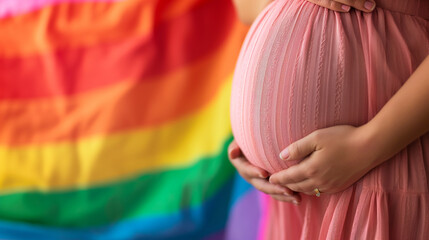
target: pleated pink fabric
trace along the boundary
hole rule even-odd
[[[293,142],[318,129],[341,124],[359,126],[369,121],[396,92],[429,53],[429,0],[376,0],[377,7],[372,14],[354,10],[347,13],[338,13],[302,0],[276,0],[263,11],[252,26],[244,43],[236,68],[233,84],[231,104],[231,115],[233,131],[236,141],[250,162],[273,173],[289,167],[277,157],[281,150]],[[346,190],[336,194],[324,194],[319,198],[304,195],[300,206],[269,200],[266,239],[429,239],[429,134],[425,134],[391,159],[371,171],[359,181]]]

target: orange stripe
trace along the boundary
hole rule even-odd
[[[40,10],[6,19],[0,20],[0,47],[0,56],[7,57],[22,56],[45,52],[62,47],[91,46],[102,42],[118,40],[124,37],[142,36],[150,34],[157,22],[172,19],[177,16],[186,12],[191,8],[202,3],[203,0],[187,0],[173,1],[167,4],[168,0],[157,1],[153,0],[126,0],[113,3],[100,2],[70,3],[64,3],[46,7]],[[157,7],[163,6],[162,13]]]
[[[25,57],[0,59],[0,99],[15,99],[44,98],[65,95],[73,95],[89,91],[128,79],[137,79],[141,81],[145,81],[155,76],[173,71],[189,64],[215,51],[222,45],[230,33],[236,19],[231,3],[227,0],[212,0],[205,4],[169,21],[157,25],[151,36],[136,37],[95,45],[97,46],[64,49],[60,49],[51,53]],[[217,17],[219,11],[223,11],[222,19]]]
[[[212,55],[192,65],[161,77],[153,81],[139,82],[134,80],[124,81],[112,86],[67,98],[60,98],[37,100],[30,101],[26,100],[4,101],[0,103],[0,122],[2,122],[0,133],[0,144],[17,145],[70,140],[87,136],[102,134],[106,134],[138,127],[152,127],[164,123],[193,112],[200,108],[213,98],[221,85],[232,72],[240,44],[247,29],[237,22],[230,35],[222,47]]]

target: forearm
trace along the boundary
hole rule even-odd
[[[250,25],[264,8],[273,0],[233,0],[233,2],[235,6],[236,11],[241,21],[246,24]]]
[[[375,117],[368,123],[362,127],[367,134],[369,152],[373,154],[374,167],[375,166],[385,161],[422,135],[429,131],[429,56],[428,56],[393,97],[392,97]]]

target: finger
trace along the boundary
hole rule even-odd
[[[306,170],[305,169],[306,164],[305,161],[293,166],[292,166],[285,170],[280,171],[271,175],[269,180],[272,184],[276,184],[284,186],[288,184],[304,181],[304,180],[308,179]],[[304,165],[304,167],[299,165]]]
[[[347,12],[350,10],[350,6],[331,0],[306,0],[320,6],[336,11],[341,12]]]
[[[242,157],[238,157],[236,158],[230,160],[232,161],[230,161],[237,170],[241,176],[247,180],[251,178],[259,178],[264,179],[268,177],[269,176],[268,172],[264,170],[249,163],[246,158]]]
[[[334,0],[336,1],[343,4],[347,6],[350,6],[356,9],[366,12],[372,12],[375,8],[376,4],[374,0]]]
[[[318,188],[320,192],[323,191],[319,188],[321,187],[316,185],[313,180],[309,179],[307,179],[305,180],[300,182],[288,184],[286,185],[285,186],[291,189],[291,190],[303,193],[307,195],[314,195],[316,194],[315,189]]]
[[[229,159],[233,159],[238,157],[242,155],[241,151],[238,145],[234,139],[229,146],[228,149],[228,155]]]
[[[249,180],[249,181],[254,187],[260,191],[264,192],[264,193],[272,195],[273,194],[277,195],[281,195],[290,197],[294,195],[294,192],[287,188],[282,186],[269,183],[266,179],[254,178],[253,178]]]
[[[317,132],[313,132],[313,133],[289,145],[288,147],[281,151],[280,155],[280,158],[286,161],[295,160],[299,160],[304,158],[309,155],[316,150],[316,144],[315,137],[317,134]]]
[[[272,194],[274,195],[269,195],[273,198],[279,201],[292,203],[296,205],[299,205],[301,201],[301,198],[299,194],[296,194],[292,196],[276,195]]]

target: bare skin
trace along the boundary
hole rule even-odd
[[[269,174],[264,170],[250,164],[242,154],[236,142],[231,143],[229,150],[229,155],[231,162],[242,176],[257,189],[270,195],[277,200],[298,204],[301,200],[300,193],[315,195],[314,188],[316,187],[323,193],[333,193],[338,192],[350,186],[372,169],[382,163],[401,150],[414,140],[429,131],[429,106],[425,103],[429,103],[429,57],[427,57],[403,86],[371,121],[360,127],[342,125],[318,130],[292,144],[282,151],[282,157],[285,161],[303,159],[300,163],[288,169],[278,172],[267,178]],[[354,1],[354,5],[358,4],[358,0]],[[364,1],[359,2],[363,7]],[[336,5],[331,3],[331,7]],[[341,3],[347,2],[342,0]]]
[[[308,1],[321,6],[335,11],[342,12],[346,12],[350,11],[351,8],[354,8],[360,10],[360,11],[369,12],[373,11],[376,6],[375,1],[371,0],[334,0],[336,1],[330,0],[306,0]]]
[[[233,2],[239,18],[244,24],[250,25],[255,19],[258,15],[268,4],[272,2],[272,0],[233,0]]]
[[[413,141],[429,131],[429,72],[429,55],[421,64],[408,80],[371,121],[359,127],[343,125],[317,130],[305,137],[293,143],[279,154],[284,161],[303,159],[300,163],[285,170],[276,173],[270,176],[268,184],[254,184],[256,178],[263,180],[267,173],[263,170],[251,165],[241,156],[242,165],[233,164],[244,177],[258,189],[282,201],[291,202],[300,200],[296,192],[313,195],[315,186],[323,193],[335,193],[345,189],[358,180],[373,168],[386,161]],[[284,187],[288,189],[282,192],[294,197],[279,197],[278,187]],[[236,152],[237,145],[232,142],[230,152]],[[236,160],[231,155],[231,163]],[[271,190],[276,186],[276,191]],[[290,190],[294,191],[291,195]]]
[[[240,175],[257,189],[265,193],[271,195],[275,199],[280,201],[291,202],[298,205],[301,200],[301,197],[298,193],[294,192],[288,188],[277,184],[270,183],[268,180],[269,173],[262,169],[253,165],[245,158],[236,142],[234,141],[229,145],[228,152],[229,158],[232,164],[237,170]]]
[[[361,127],[345,126],[336,126],[315,131],[309,135],[295,142],[282,151],[281,156],[285,161],[303,159],[300,163],[287,169],[274,174],[270,178],[271,183],[287,187],[293,191],[302,192],[314,196],[314,188],[317,187],[323,193],[335,193],[345,189],[358,180],[370,170],[386,161],[416,139],[429,131],[429,55],[408,80],[371,121]]]
[[[352,8],[354,8],[365,12],[369,12],[373,11],[376,5],[374,0],[306,0],[308,1],[321,6],[335,11],[342,12],[348,12]],[[249,25],[255,20],[258,15],[267,5],[274,0],[233,0],[237,13],[241,21],[246,24]]]

